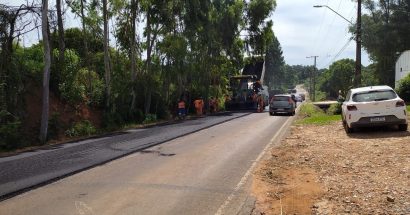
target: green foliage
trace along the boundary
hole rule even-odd
[[[306,103],[301,106],[301,108],[299,114],[299,115],[303,118],[296,121],[297,124],[312,124],[321,125],[328,124],[335,121],[340,121],[342,116],[338,115],[331,115],[327,114],[322,110],[314,105],[310,103]]]
[[[289,82],[293,82],[292,78],[290,73],[288,73],[284,66],[285,64],[282,50],[279,42],[276,37],[273,36],[272,42],[268,45],[266,53],[265,61],[265,84],[270,88],[279,89],[283,88],[287,88]]]
[[[11,150],[22,146],[21,124],[20,120],[12,116],[9,112],[5,111],[0,111],[0,151],[5,150]]]
[[[131,1],[109,1],[108,16],[113,18],[113,41],[118,41],[118,46],[109,48],[111,78],[110,83],[105,83],[105,71],[104,64],[101,1],[71,0],[66,5],[77,15],[76,20],[85,23],[84,29],[76,28],[65,29],[65,63],[58,62],[58,50],[53,50],[50,84],[51,93],[73,105],[86,104],[102,109],[104,116],[103,122],[106,127],[119,127],[123,124],[149,122],[168,117],[175,107],[175,103],[182,95],[187,98],[188,107],[192,106],[192,99],[197,96],[223,98],[230,75],[237,74],[243,66],[245,52],[251,55],[264,56],[270,46],[269,52],[275,55],[270,61],[276,64],[272,74],[278,74],[276,80],[289,79],[292,85],[297,84],[298,75],[282,68],[284,63],[280,44],[272,30],[273,21],[269,19],[276,6],[276,0],[258,0],[248,1],[236,0],[222,1],[200,0],[181,1],[145,0],[135,1],[136,5],[131,5]],[[1,94],[6,96],[7,110],[18,116],[23,116],[25,111],[24,92],[31,90],[34,82],[36,87],[41,84],[44,64],[42,43],[38,43],[28,48],[21,47],[17,44],[13,44],[14,53],[7,62],[7,79],[0,80]],[[81,121],[66,131],[69,136],[87,135],[94,132],[91,125]],[[49,120],[49,137],[55,137],[60,130],[57,112]],[[135,11],[136,19],[138,33],[133,36],[130,30],[133,22],[131,16]],[[53,48],[58,47],[58,32],[53,32],[50,38]],[[131,73],[131,63],[136,61],[136,75],[135,80]],[[131,59],[131,41],[135,41],[135,59]],[[111,92],[109,99],[105,94],[105,89],[109,85]],[[85,16],[81,17],[81,3],[84,3]],[[135,109],[129,108],[135,95]],[[84,40],[88,43],[87,53],[84,45]],[[109,101],[108,105],[103,107],[104,101]],[[248,35],[243,39],[242,32]],[[0,50],[3,58],[4,50]]]
[[[376,64],[374,66],[376,77],[379,83],[393,86],[395,77],[394,69],[397,58],[396,53],[410,49],[410,43],[409,39],[410,31],[410,1],[398,1],[382,0],[378,1],[374,0],[363,1],[365,8],[369,10],[369,13],[362,14],[362,44],[364,48],[369,54],[370,59]],[[355,29],[351,28],[351,32],[355,32]]]
[[[41,83],[44,64],[43,61],[43,48],[39,43],[28,48],[17,48],[15,52],[15,58],[14,56],[15,61],[19,61],[18,63],[16,62],[15,64],[20,66],[19,71],[20,69],[23,73],[31,78],[33,78],[39,83]]]
[[[89,136],[96,133],[96,129],[91,122],[87,120],[83,120],[83,121],[75,123],[71,129],[66,130],[65,135],[70,137],[85,136]]]
[[[103,102],[104,92],[104,83],[95,71],[89,71],[89,70],[85,68],[81,68],[78,72],[76,80],[76,83],[83,87],[82,88],[82,89],[86,89],[86,94],[84,98],[83,96],[83,100],[86,96],[86,99],[87,103],[95,105],[99,105]]]
[[[340,115],[342,111],[341,108],[341,103],[337,103],[335,104],[329,105],[331,106],[327,109],[326,113],[330,115]]]
[[[315,100],[318,101],[323,101],[327,99],[327,94],[324,92],[316,90],[315,95]]]
[[[317,85],[316,89],[326,93],[326,97],[337,98],[340,89],[343,95],[345,95],[349,89],[353,87],[353,80],[355,68],[355,62],[350,59],[343,59],[333,63],[328,69],[321,72],[318,78]]]
[[[59,90],[62,97],[71,103],[77,103],[83,101],[86,91],[85,87],[81,85],[78,81],[79,59],[77,55],[73,50],[67,49],[65,53],[66,66],[61,73],[61,81],[59,84]],[[55,50],[53,55],[58,55],[57,50]]]
[[[401,98],[407,102],[410,102],[410,74],[409,74],[403,78],[399,81],[399,85],[397,89],[397,92]]]
[[[304,103],[300,108],[300,110],[299,115],[303,117],[301,118],[311,117],[318,114],[324,114],[324,111],[323,111],[319,108],[311,103]]]
[[[153,122],[157,121],[157,117],[156,114],[147,114],[145,117],[144,122],[143,120],[143,124],[153,123]]]
[[[370,64],[369,66],[362,68],[362,74],[361,72],[362,80],[362,86],[371,86],[380,85],[380,82],[377,75],[377,71],[376,64]]]
[[[72,50],[66,48],[65,57],[65,68],[60,73],[61,79],[58,88],[62,97],[70,103],[74,104],[82,102],[86,102],[97,105],[101,103],[103,99],[104,88],[104,84],[103,82],[97,73],[86,68],[80,68],[80,60],[76,53]],[[57,50],[54,50],[54,54],[57,55]]]

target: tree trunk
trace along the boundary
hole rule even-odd
[[[136,97],[136,90],[135,85],[137,73],[136,70],[136,53],[135,55],[136,49],[135,44],[136,24],[136,16],[137,4],[136,0],[131,0],[131,15],[132,13],[131,26],[130,46],[131,52],[131,71],[132,91],[132,99],[130,111],[131,113],[135,111]]]
[[[64,67],[65,59],[64,51],[65,52],[64,32],[64,28],[63,24],[62,13],[61,9],[62,5],[61,4],[61,0],[56,0],[57,14],[58,27],[59,45],[59,60],[61,71]]]
[[[110,106],[111,89],[110,85],[111,79],[110,65],[109,48],[108,33],[109,35],[108,22],[107,4],[107,0],[103,0],[103,12],[104,32],[104,59],[105,77],[105,81],[106,87],[105,85],[106,95],[106,107],[109,108]]]
[[[42,5],[42,33],[43,37],[44,55],[44,62],[45,62],[43,78],[43,85],[42,108],[42,112],[40,132],[40,140],[41,144],[45,144],[47,139],[48,122],[49,106],[49,87],[50,71],[51,59],[49,39],[48,30],[48,20],[47,16],[48,12],[48,0],[43,0]]]
[[[146,68],[146,74],[149,80],[151,64],[152,56],[152,52],[155,41],[158,33],[156,31],[152,36],[151,16],[151,10],[152,9],[148,8],[147,15],[147,25],[146,23],[147,28],[146,32],[147,36],[146,35],[147,41],[147,58],[145,66]],[[150,109],[151,103],[152,90],[150,85],[148,85],[147,88],[147,92],[145,96],[145,103],[144,107],[145,111],[145,114],[148,114]]]

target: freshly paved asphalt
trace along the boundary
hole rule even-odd
[[[248,113],[227,113],[227,114],[216,116],[210,116],[193,120],[182,121],[178,123],[158,126],[142,129],[134,129],[112,135],[54,146],[36,151],[24,153],[14,156],[0,158],[0,199],[6,199],[31,189],[88,169],[141,150],[215,125],[243,116],[248,115]]]
[[[232,214],[251,214],[255,204],[255,198],[251,195],[253,186],[252,179],[253,172],[257,171],[257,166],[265,157],[270,156],[271,147],[277,144],[281,138],[285,136],[294,117],[285,115],[269,116],[268,112],[251,114],[222,124],[216,125],[171,141],[139,151],[99,166],[65,178],[0,202],[0,214],[27,215],[35,214],[48,215],[118,215],[153,214],[157,215],[180,214],[223,215]],[[196,121],[185,122],[189,124]]]

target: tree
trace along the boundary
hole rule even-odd
[[[254,0],[247,3],[246,13],[246,17],[243,19],[247,20],[247,28],[246,28],[248,35],[247,41],[248,51],[256,55],[263,55],[266,51],[266,45],[270,43],[273,35],[272,29],[273,21],[266,21],[267,17],[275,10],[276,6],[276,0]]]
[[[362,44],[363,46],[369,54],[371,60],[375,62],[376,74],[380,83],[394,86],[394,68],[397,55],[395,53],[410,49],[410,43],[408,36],[410,33],[410,1],[384,0],[375,1],[373,0],[367,0],[363,2],[365,6],[371,13],[362,15],[363,28],[362,31]],[[354,32],[353,28],[351,31]]]
[[[40,7],[33,3],[29,4],[27,0],[27,4],[23,4],[17,7],[0,4],[0,111],[6,111],[15,112],[17,108],[16,105],[18,98],[19,90],[21,87],[20,83],[16,83],[16,79],[20,79],[16,75],[15,69],[12,66],[16,66],[10,63],[13,59],[15,48],[12,46],[18,43],[14,40],[38,27],[31,28],[27,27],[34,21],[31,19],[25,19],[26,15],[32,14],[36,15],[41,12]]]
[[[335,62],[331,65],[327,71],[322,72],[320,76],[318,82],[322,85],[318,88],[322,91],[326,92],[328,96],[337,97],[339,89],[342,91],[342,95],[346,95],[348,90],[353,87],[353,82],[355,66],[355,62],[351,59],[343,59]]]
[[[285,64],[281,47],[279,42],[273,34],[273,38],[268,45],[265,57],[265,83],[271,88],[280,89],[288,85],[286,82],[290,81],[290,77],[286,77],[288,72],[291,73],[291,70],[285,70],[284,66]]]
[[[64,58],[65,47],[64,36],[64,30],[62,14],[61,7],[62,7],[61,2],[63,0],[56,0],[57,16],[58,27],[59,45],[59,63],[63,64],[62,65],[61,69],[65,63]]]
[[[40,143],[45,144],[47,139],[48,122],[49,108],[49,86],[50,74],[51,56],[49,36],[48,29],[48,0],[42,0],[42,31],[44,51],[44,58],[45,66],[44,64],[43,84],[42,107],[42,112],[40,132]]]
[[[138,2],[135,0],[131,0],[131,9],[130,7],[131,13],[131,24],[130,45],[130,49],[131,55],[130,53],[131,67],[131,74],[132,90],[131,95],[132,93],[132,98],[130,110],[131,113],[135,111],[136,99],[136,90],[135,83],[137,78],[136,57],[136,30],[137,14]]]
[[[108,37],[109,33],[108,24],[108,17],[107,4],[107,0],[103,0],[103,10],[104,40],[103,42],[104,46],[104,63],[105,77],[106,103],[106,107],[109,108],[110,107],[111,87],[111,69],[109,51],[109,42]]]

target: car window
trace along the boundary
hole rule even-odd
[[[397,98],[397,97],[396,93],[392,90],[376,90],[374,91],[362,92],[354,94],[352,98],[354,102],[360,102],[379,101],[388,100],[392,99]]]
[[[288,101],[289,98],[284,96],[275,96],[273,99],[273,101]]]

